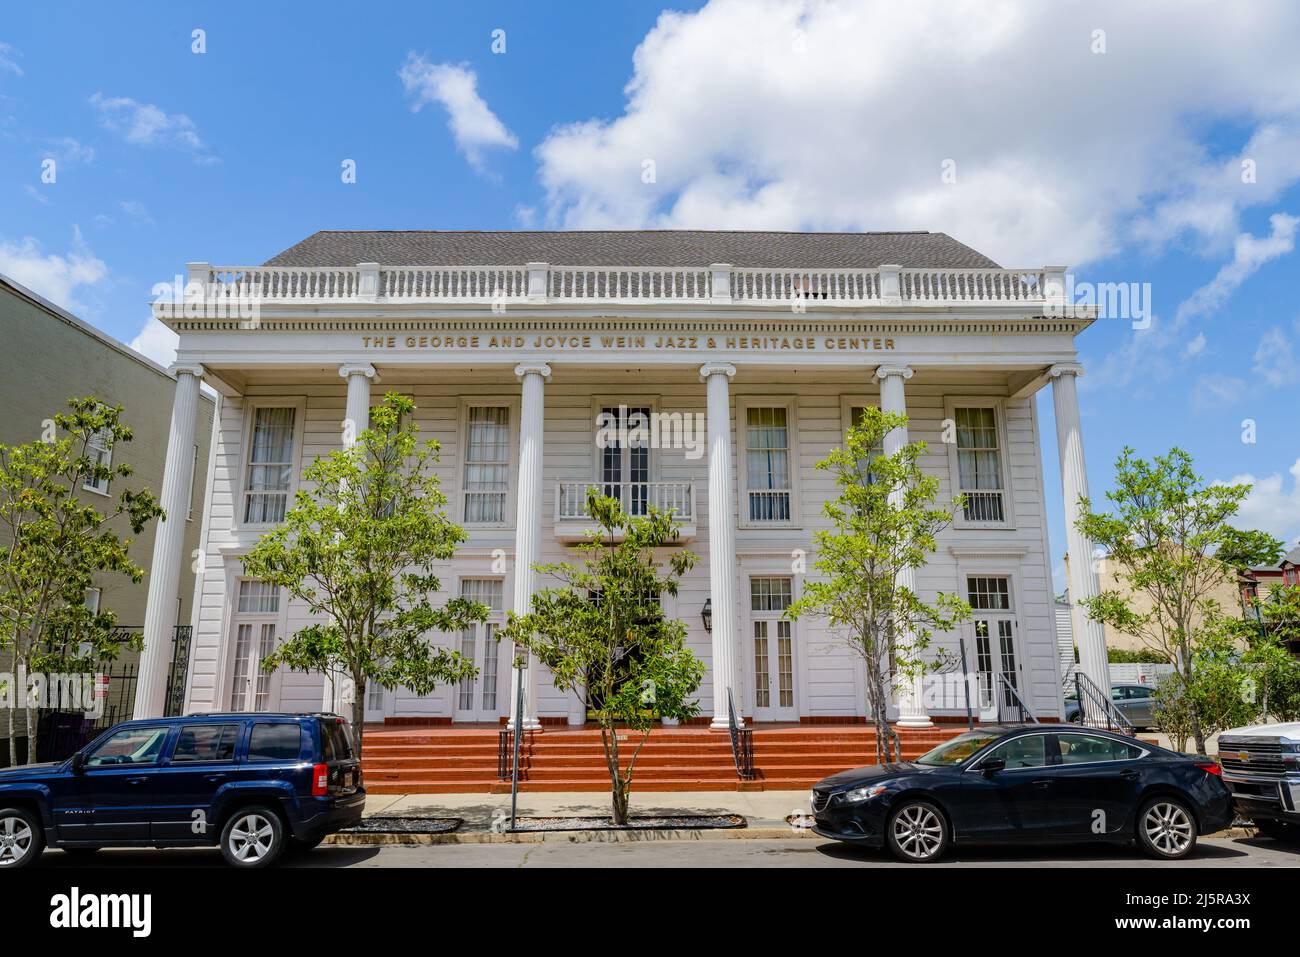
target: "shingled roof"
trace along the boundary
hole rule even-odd
[[[997,268],[999,264],[945,234],[933,232],[812,233],[801,232],[675,230],[509,231],[444,231],[320,230],[266,262],[266,266],[352,266],[365,261],[390,266],[520,265],[532,261],[564,266],[596,266],[704,267],[716,262],[755,268],[870,268],[889,263],[912,268]]]

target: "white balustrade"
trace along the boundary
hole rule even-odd
[[[511,302],[672,304],[714,302],[715,273],[712,267],[586,267],[536,264],[540,271],[534,297],[530,300],[528,266],[379,266],[377,283],[363,289],[363,271],[357,267],[212,267],[202,270],[207,300],[237,300],[334,302],[375,298],[388,301],[478,303]],[[1050,294],[1048,269],[925,269],[888,267],[889,292],[882,292],[882,269],[815,269],[749,268],[741,266],[717,270],[719,297],[725,302],[788,307],[791,302],[803,301],[810,306],[852,306],[864,304],[893,304],[893,276],[898,278],[898,303],[929,306],[980,304],[1045,304]]]
[[[649,482],[616,482],[606,483],[594,480],[561,480],[557,484],[555,521],[578,521],[590,518],[586,508],[588,492],[593,487],[606,496],[617,499],[627,514],[643,517],[651,507],[659,512],[671,513],[677,522],[691,523],[695,521],[694,483],[689,481]]]

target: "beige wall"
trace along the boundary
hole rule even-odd
[[[136,473],[125,481],[133,489],[145,487],[160,495],[175,381],[159,366],[56,309],[0,281],[0,325],[5,337],[0,353],[0,443],[13,445],[40,438],[43,420],[66,410],[69,397],[92,395],[105,402],[125,406],[123,421],[133,429],[134,440],[114,448],[114,462],[130,462]],[[129,553],[135,563],[145,569],[145,579],[136,585],[121,576],[106,576],[101,583],[101,607],[113,609],[121,625],[143,625],[155,527],[152,523],[130,544]],[[200,401],[195,433],[198,450],[194,479],[191,516],[186,525],[186,555],[198,547],[215,403],[204,395]],[[189,625],[195,579],[188,560],[183,564],[176,623]],[[121,489],[115,481],[107,497],[83,491],[84,498],[107,507]],[[118,531],[130,538],[130,527],[120,520]]]
[[[1235,583],[1231,580],[1225,580],[1221,586],[1215,589],[1211,596],[1218,601],[1225,613],[1236,616],[1240,616],[1240,600]],[[1108,625],[1104,625],[1107,648],[1119,648],[1133,650],[1138,650],[1146,646],[1138,637],[1120,632]],[[1114,565],[1107,559],[1098,559],[1098,570],[1100,588],[1104,591],[1123,591],[1119,583]],[[1135,611],[1141,615],[1151,611],[1152,603],[1145,594],[1132,595],[1132,604]]]

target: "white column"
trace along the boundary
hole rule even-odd
[[[515,373],[522,381],[520,414],[518,487],[515,520],[516,530],[513,608],[519,615],[530,611],[532,598],[537,590],[537,575],[532,566],[540,560],[543,493],[544,386],[551,373],[549,365],[543,362],[527,362],[516,366]],[[523,730],[528,731],[541,730],[537,713],[537,663],[530,658],[524,673],[524,709]],[[512,676],[508,726],[514,727],[516,703],[521,672],[512,666]],[[511,658],[513,664],[516,651],[512,647]]]
[[[739,644],[735,569],[736,565],[735,518],[736,512],[731,459],[731,418],[728,381],[736,372],[735,366],[721,361],[703,364],[700,370],[701,379],[706,383],[709,466],[709,543],[710,595],[713,616],[712,653],[713,718],[710,727],[715,730],[725,730],[729,728],[728,691],[733,692],[737,719],[741,721],[742,704],[737,677],[736,657]]]
[[[1099,594],[1099,581],[1093,562],[1093,543],[1075,527],[1080,514],[1079,498],[1088,495],[1088,489],[1077,393],[1077,378],[1084,371],[1078,363],[1060,363],[1049,369],[1052,382],[1066,533],[1072,630],[1079,649],[1080,669],[1104,694],[1108,694],[1110,685],[1107,650],[1103,625],[1090,618],[1081,603]]]
[[[344,420],[340,423],[343,448],[349,448],[356,444],[362,432],[368,428],[371,392],[371,381],[377,375],[373,365],[362,363],[340,365],[339,375],[346,380],[347,394]],[[322,706],[324,710],[349,717],[355,694],[355,686],[350,676],[326,676]]]
[[[157,524],[148,582],[147,601],[143,631],[144,647],[140,657],[134,712],[136,719],[161,717],[165,708],[166,686],[172,648],[181,568],[188,557],[183,552],[186,527],[186,508],[193,477],[193,451],[200,385],[203,369],[201,365],[177,365],[172,368],[176,381],[160,499],[166,517]]]
[[[875,377],[881,388],[881,412],[906,415],[905,381],[913,376],[913,369],[904,365],[883,365],[876,368]],[[905,728],[925,728],[933,726],[923,704],[924,684],[922,675],[917,675],[898,686],[898,726]],[[904,426],[889,432],[883,439],[883,453],[888,456],[896,455],[909,441],[908,429]],[[898,573],[897,586],[916,592],[915,568],[904,568]],[[909,648],[910,635],[900,632],[897,637],[901,649]],[[896,499],[901,499],[900,490],[895,493]]]

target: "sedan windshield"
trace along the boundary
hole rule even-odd
[[[919,758],[915,763],[934,766],[953,766],[961,763],[986,746],[999,738],[1001,734],[984,731],[972,731],[960,735],[935,748]]]

